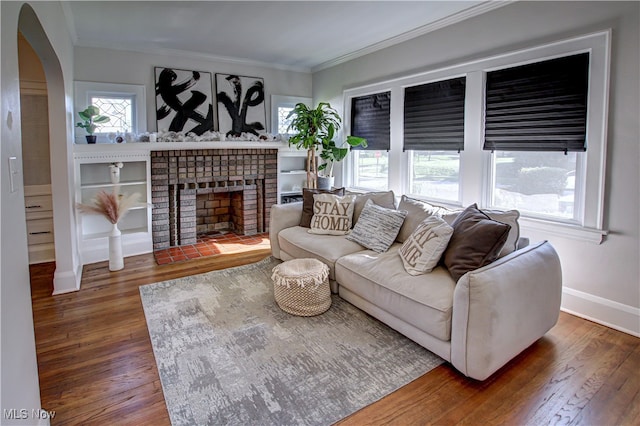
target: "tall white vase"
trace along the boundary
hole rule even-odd
[[[110,177],[111,181],[114,185],[119,183],[120,181],[120,168],[116,166],[111,165],[110,168]]]
[[[109,271],[115,271],[120,270],[124,268],[124,261],[122,251],[121,232],[118,227],[116,222],[113,227],[109,236]]]

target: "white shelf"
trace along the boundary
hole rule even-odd
[[[278,168],[279,166],[278,197],[279,203],[283,202],[285,197],[302,196],[302,187],[305,187],[307,182],[306,169],[307,154],[306,150],[299,150],[288,147],[279,151]]]
[[[110,182],[108,183],[86,184],[82,184],[81,187],[83,189],[106,188],[110,188],[114,186],[114,184]],[[121,182],[116,185],[124,186],[141,185],[145,185],[148,183],[145,181],[129,181],[127,182]]]

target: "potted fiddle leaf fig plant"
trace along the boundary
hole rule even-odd
[[[98,126],[98,125],[106,123],[110,121],[110,118],[108,116],[100,115],[99,108],[93,105],[89,105],[85,110],[77,112],[82,121],[77,123],[75,127],[84,128],[88,134],[86,137],[87,143],[92,144],[96,143],[97,136],[94,134]]]
[[[365,138],[350,136],[339,147],[333,139],[336,133],[340,128],[342,121],[338,113],[329,103],[322,102],[315,108],[310,108],[303,103],[297,103],[286,117],[291,120],[288,130],[295,131],[289,139],[289,146],[294,146],[298,149],[307,149],[307,188],[313,189],[318,188],[318,170],[326,170],[324,178],[333,178],[333,164],[345,158],[349,151],[348,146],[367,146]],[[318,166],[316,156],[318,150],[325,163]],[[332,187],[330,181],[322,187]]]

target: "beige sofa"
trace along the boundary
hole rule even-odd
[[[484,380],[541,337],[558,321],[562,286],[560,261],[554,248],[546,241],[520,248],[483,267],[467,273],[455,282],[446,268],[438,266],[431,273],[415,276],[406,273],[398,251],[401,245],[395,242],[387,252],[377,253],[341,236],[309,234],[308,229],[299,226],[302,213],[302,202],[272,206],[271,212],[270,237],[273,256],[282,260],[307,257],[319,259],[329,266],[332,289],[341,297],[449,362],[464,375],[479,380]]]

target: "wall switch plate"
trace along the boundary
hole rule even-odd
[[[19,170],[19,163],[16,157],[9,157],[9,172],[10,188],[10,192],[12,193],[17,191],[17,187]]]

